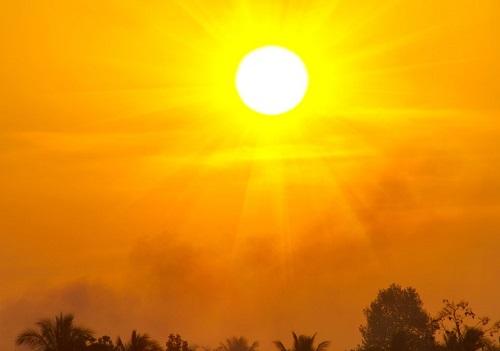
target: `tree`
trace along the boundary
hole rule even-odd
[[[112,340],[109,336],[102,336],[97,339],[93,338],[90,340],[90,344],[88,345],[86,350],[89,351],[113,351],[117,350]]]
[[[115,349],[118,351],[161,351],[162,349],[159,343],[151,338],[149,335],[137,333],[137,331],[133,330],[129,341],[125,343],[119,338],[118,338]]]
[[[221,343],[220,347],[218,348],[222,351],[257,351],[258,347],[258,342],[253,342],[251,345],[249,342],[246,338],[242,337],[233,337],[228,339],[227,339],[225,343]]]
[[[375,300],[363,311],[366,318],[366,325],[360,326],[360,331],[362,335],[362,345],[358,348],[362,350],[387,351],[394,351],[403,350],[408,351],[431,350],[434,346],[434,333],[436,329],[436,325],[428,314],[423,308],[423,304],[418,294],[415,289],[410,287],[404,288],[393,283],[389,288],[380,290]]]
[[[180,335],[179,334],[175,335],[174,334],[170,334],[166,343],[166,351],[192,351],[192,348],[190,348],[187,341],[182,339]]]
[[[500,321],[490,324],[490,319],[487,317],[480,317],[475,314],[470,307],[468,302],[462,301],[457,303],[447,300],[443,300],[444,306],[437,316],[436,321],[439,326],[439,332],[442,336],[443,346],[444,350],[457,351],[497,350],[499,346],[495,346],[492,338],[500,331]]]
[[[279,350],[280,351],[325,351],[331,343],[327,341],[320,342],[315,348],[314,343],[316,334],[311,336],[301,335],[297,336],[294,331],[292,333],[294,341],[291,349],[287,349],[281,341],[274,341],[274,343]]]
[[[26,345],[37,351],[81,351],[85,349],[88,343],[92,338],[93,332],[88,329],[74,325],[74,316],[71,314],[61,314],[53,319],[42,319],[36,323],[38,329],[28,329],[19,334],[16,340],[16,345]]]

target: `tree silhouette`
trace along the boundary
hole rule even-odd
[[[354,351],[500,351],[500,339],[494,339],[500,332],[500,320],[493,324],[488,317],[479,317],[471,309],[468,302],[463,301],[457,302],[443,300],[444,306],[433,320],[424,309],[420,297],[413,287],[403,288],[395,283],[379,291],[374,301],[363,311],[366,318],[366,324],[359,327],[363,341]],[[159,343],[146,334],[141,334],[133,329],[130,339],[125,342],[119,337],[115,344],[109,336],[94,338],[92,330],[75,325],[73,314],[60,314],[53,319],[42,319],[36,323],[36,328],[28,328],[17,336],[15,344],[29,347],[35,351],[164,351]],[[192,346],[178,334],[169,334],[165,351],[195,351],[201,349],[205,351],[258,351],[258,342],[251,342],[244,337],[232,337],[223,342],[215,349]],[[298,335],[292,331],[293,343],[289,349],[280,341],[273,341],[279,351],[326,351],[331,342],[325,341],[315,344],[315,335]]]
[[[399,331],[399,332],[395,334],[392,338],[390,348],[391,351],[406,351],[410,349],[410,341],[411,337],[404,331]]]
[[[436,329],[436,325],[425,310],[423,309],[422,302],[416,290],[410,287],[404,288],[393,283],[389,288],[380,290],[377,297],[364,312],[366,319],[366,325],[360,326],[360,331],[362,335],[362,344],[358,349],[364,350],[391,351],[403,350],[408,351],[430,350],[434,348],[434,333]]]
[[[133,330],[129,341],[125,343],[119,338],[118,338],[115,349],[118,351],[161,351],[162,349],[159,343],[151,338],[148,334],[141,334],[136,332],[138,331]]]
[[[102,336],[97,339],[93,338],[90,340],[90,344],[88,346],[86,350],[89,351],[114,351],[116,350],[116,346],[114,344],[112,340],[109,336]]]
[[[439,325],[439,331],[442,335],[444,343],[443,348],[450,351],[466,351],[489,350],[498,350],[499,346],[495,346],[491,338],[499,332],[500,328],[500,321],[490,325],[490,319],[487,317],[480,317],[475,314],[470,307],[468,302],[462,301],[457,303],[447,300],[443,300],[444,306],[437,316],[436,321]]]
[[[228,338],[225,343],[221,343],[219,349],[219,350],[224,351],[257,351],[259,345],[258,342],[253,342],[251,345],[249,342],[246,338],[242,337],[231,337],[233,338]]]
[[[85,349],[88,343],[92,338],[93,333],[91,330],[74,325],[74,316],[71,314],[61,314],[53,319],[42,319],[36,323],[38,329],[27,329],[17,336],[16,341],[16,345],[26,345],[37,351],[81,351]]]
[[[294,331],[292,332],[293,338],[293,345],[291,349],[287,349],[281,341],[274,341],[274,343],[280,351],[325,351],[331,343],[328,341],[324,341],[320,343],[315,347],[314,344],[316,334],[311,336],[301,335],[297,336]]]
[[[180,335],[179,334],[175,335],[174,334],[170,334],[166,343],[166,351],[192,351],[192,350],[189,346],[187,341],[182,339]]]

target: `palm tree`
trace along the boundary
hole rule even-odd
[[[320,343],[315,347],[314,344],[316,334],[311,336],[301,335],[297,336],[294,331],[292,333],[294,341],[292,349],[287,349],[281,341],[274,341],[274,343],[279,350],[280,351],[325,351],[331,343],[328,341],[324,341]]]
[[[258,342],[254,342],[250,345],[249,342],[246,338],[242,337],[232,337],[228,339],[227,339],[225,343],[221,343],[219,349],[219,350],[224,351],[257,351],[259,345]]]
[[[30,328],[19,334],[16,340],[16,345],[26,345],[37,351],[82,351],[86,346],[87,342],[92,339],[93,332],[86,328],[79,327],[74,325],[74,316],[71,314],[61,314],[53,319],[43,319],[37,322],[37,329]]]
[[[136,330],[133,330],[131,336],[130,340],[125,344],[119,337],[116,344],[116,350],[119,351],[163,351],[159,343],[151,338],[149,335],[137,333]]]

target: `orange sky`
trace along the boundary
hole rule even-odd
[[[288,341],[290,331],[319,332],[319,338],[332,340],[332,350],[342,350],[358,344],[362,310],[382,287],[394,282],[417,287],[430,312],[436,312],[443,298],[468,299],[479,313],[500,319],[499,247],[500,215],[500,53],[499,2],[495,0],[391,1],[220,1],[53,1],[5,2],[0,17],[0,278],[0,350],[14,350],[13,336],[36,319],[62,311],[74,311],[81,322],[114,336],[137,328],[163,340],[171,332],[178,332],[196,344],[212,345],[232,334],[261,340],[263,350],[272,350],[271,341],[279,337]],[[249,111],[238,101],[231,76],[239,55],[272,41],[299,51],[311,73],[311,91],[297,111],[273,120]]]

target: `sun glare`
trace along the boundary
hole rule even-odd
[[[277,115],[285,113],[295,108],[303,99],[308,87],[308,74],[305,65],[299,56],[285,48],[277,46],[266,46],[257,49],[246,55],[239,65],[236,77],[236,86],[239,96],[248,107],[259,113],[267,115]]]

